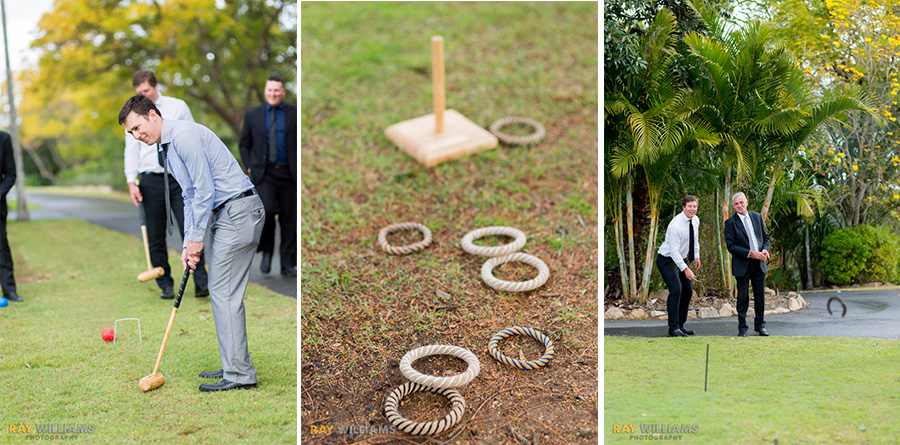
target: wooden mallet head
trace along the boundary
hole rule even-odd
[[[156,267],[141,273],[137,277],[140,282],[144,282],[158,278],[164,275],[164,269],[161,267]]]
[[[155,373],[144,377],[139,381],[139,388],[145,392],[153,390],[158,388],[165,383],[165,379],[163,375],[159,373]]]

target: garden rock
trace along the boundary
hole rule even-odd
[[[637,319],[644,318],[647,316],[646,312],[642,309],[641,308],[637,308],[637,309],[632,310],[629,316],[633,319]]]
[[[722,305],[723,306],[719,309],[719,313],[720,317],[729,317],[737,314],[735,310],[734,307],[727,303],[726,303]]]
[[[717,318],[719,317],[719,313],[715,308],[709,307],[704,307],[700,309],[700,313],[699,315],[701,319],[713,318]]]
[[[768,296],[775,296],[776,294],[776,292],[774,290],[767,287],[765,289],[765,294]]]
[[[666,315],[668,314],[664,311],[651,311],[650,315],[651,317],[660,318],[668,316]]]
[[[615,307],[611,307],[605,312],[604,317],[605,319],[609,319],[616,320],[624,318],[624,314],[619,308]]]
[[[789,299],[788,305],[788,309],[791,311],[796,311],[802,308],[803,307],[798,298],[794,297]]]

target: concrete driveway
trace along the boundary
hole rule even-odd
[[[40,206],[41,210],[29,210],[32,220],[55,219],[79,219],[117,231],[130,234],[139,240],[141,239],[140,222],[138,210],[131,202],[124,202],[108,199],[26,192],[28,204]],[[261,285],[277,293],[296,298],[297,294],[297,277],[282,277],[279,272],[280,268],[280,256],[276,248],[272,262],[272,274],[262,274],[259,269],[262,254],[257,253],[251,266],[250,281]],[[177,233],[167,238],[167,244],[170,249],[180,252],[182,243]],[[16,220],[16,212],[10,211],[8,221]],[[276,247],[280,242],[280,235],[276,229]],[[15,193],[11,192],[9,196],[14,199]]]
[[[857,290],[852,289],[837,291],[805,291],[800,293],[810,305],[802,310],[785,314],[765,316],[767,333],[774,336],[806,336],[900,338],[900,287],[886,287]],[[604,321],[604,335],[613,336],[657,337],[667,336],[667,325],[665,320]],[[689,329],[694,330],[698,336],[737,336],[738,328],[737,317],[712,319],[689,319],[685,326]],[[839,296],[847,306],[847,315],[841,318],[842,307],[836,300],[831,306],[834,315],[829,314],[826,307],[827,301],[832,296]],[[748,319],[749,330],[748,335],[754,335],[752,328],[752,319]]]

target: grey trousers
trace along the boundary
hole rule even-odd
[[[249,277],[250,266],[262,233],[265,217],[264,205],[257,194],[228,203],[210,216],[210,242],[207,248],[207,262],[209,269],[209,291],[215,321],[218,344],[225,379],[242,384],[257,383],[256,371],[251,359],[248,349],[245,314],[243,300]]]

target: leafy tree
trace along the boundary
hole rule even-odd
[[[58,0],[53,11],[44,15],[39,24],[39,35],[32,45],[42,51],[38,67],[22,73],[26,86],[22,103],[22,131],[26,144],[39,144],[41,140],[56,139],[63,157],[75,159],[99,155],[104,132],[123,133],[115,120],[123,100],[133,93],[130,80],[135,70],[143,68],[154,70],[166,94],[183,98],[189,103],[197,119],[217,131],[238,137],[246,110],[263,102],[263,86],[269,72],[280,72],[289,80],[296,71],[296,3],[285,1],[227,0],[216,2],[201,0],[140,1],[136,0]],[[102,148],[107,156],[120,155],[121,145]]]
[[[849,284],[855,281],[858,275],[865,267],[871,252],[870,248],[865,239],[860,233],[851,229],[840,229],[828,235],[822,242],[821,251],[822,260],[820,265],[827,279],[832,282],[840,285]]]

